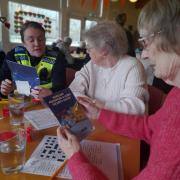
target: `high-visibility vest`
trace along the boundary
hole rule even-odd
[[[40,75],[41,70],[45,68],[45,70],[46,68],[48,73],[46,81],[42,84],[40,85],[41,87],[50,88],[52,87],[51,76],[52,69],[55,62],[56,61],[57,53],[53,53],[53,57],[51,54],[52,53],[47,53],[47,54],[42,56],[41,61],[35,67],[38,75]],[[15,53],[14,55],[17,62],[17,63],[28,66],[32,66],[31,63],[30,58],[27,51],[25,47],[21,46],[19,46],[15,48]]]

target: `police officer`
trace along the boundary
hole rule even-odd
[[[65,88],[65,57],[61,52],[57,51],[53,51],[52,49],[48,49],[45,44],[46,42],[45,35],[45,31],[43,27],[39,23],[32,21],[24,23],[22,27],[20,33],[23,46],[18,46],[13,49],[7,53],[6,59],[25,65],[35,67],[39,76],[40,80],[41,87],[38,87],[32,90],[31,94],[36,97],[39,97],[48,95],[55,91]],[[2,95],[7,95],[15,89],[12,82],[11,74],[6,61],[4,61],[0,73],[1,88],[0,89]]]

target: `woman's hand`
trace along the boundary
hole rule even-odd
[[[100,109],[104,108],[105,104],[105,103],[97,99],[94,99],[87,96],[80,96],[77,98],[79,98],[87,102],[89,102],[89,103],[94,105]]]
[[[91,119],[98,119],[98,118],[100,114],[100,106],[99,108],[97,104],[96,106],[97,101],[96,100],[92,100],[92,98],[90,102],[90,98],[84,97],[78,97],[78,99],[77,97],[78,101],[85,109],[86,116]]]
[[[69,158],[74,154],[80,150],[80,144],[75,135],[71,134],[67,129],[68,128],[60,127],[56,129],[58,130],[57,131],[58,143],[60,147],[66,155],[68,159]]]
[[[14,87],[12,81],[8,79],[6,79],[2,81],[1,84],[1,93],[6,96],[14,90]]]
[[[49,89],[40,87],[36,87],[33,89],[31,89],[31,94],[34,98],[41,99],[44,97],[48,96],[52,94],[52,91]]]

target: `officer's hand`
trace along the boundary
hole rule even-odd
[[[2,94],[6,96],[15,89],[14,88],[12,81],[8,79],[6,79],[2,81],[1,84],[0,90]]]
[[[33,88],[35,89],[31,89],[31,95],[35,98],[42,99],[44,97],[48,96],[52,94],[52,91],[50,89],[38,87]]]

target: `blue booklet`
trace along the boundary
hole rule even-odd
[[[92,124],[89,119],[85,116],[83,107],[80,105],[78,103],[75,97],[69,88],[62,90],[55,93],[49,96],[43,98],[44,101],[54,114],[58,120],[61,126],[67,126],[69,127],[71,132],[76,135],[79,139],[83,139],[85,137],[91,132],[93,127]]]
[[[19,64],[18,63],[7,60],[7,63],[11,71],[11,74],[13,81],[27,81],[29,83],[30,87],[30,88],[34,88],[35,86],[39,86],[40,84],[40,80],[35,68],[36,67],[32,67]]]

